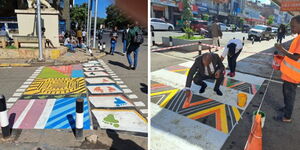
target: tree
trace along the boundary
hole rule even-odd
[[[268,17],[267,22],[268,25],[272,25],[274,22],[274,15],[273,17],[272,15]]]
[[[74,22],[77,22],[79,26],[80,26],[84,25],[87,18],[88,10],[87,5],[88,4],[84,3],[83,4],[79,6],[77,5],[74,6],[76,7],[71,8],[70,13],[71,20]]]
[[[187,26],[188,28],[190,24],[190,20],[192,19],[192,13],[191,9],[190,2],[189,0],[183,0],[183,10],[182,15],[185,29]]]
[[[105,23],[107,26],[113,28],[111,27],[117,26],[120,30],[120,28],[124,28],[126,25],[131,23],[130,18],[131,17],[127,17],[120,11],[122,10],[118,9],[115,5],[110,5],[110,6],[106,8],[106,11],[107,17],[105,21]]]

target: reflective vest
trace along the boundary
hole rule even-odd
[[[283,75],[282,74],[282,79],[285,80],[290,81],[288,82],[300,83],[300,59],[299,59],[296,61],[285,56],[281,64],[281,65],[280,69]],[[290,54],[291,53],[295,53],[297,48],[300,49],[300,35],[298,35],[293,41],[289,49]]]

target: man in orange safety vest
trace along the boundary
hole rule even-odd
[[[275,47],[281,52],[285,55],[285,56],[281,64],[280,70],[282,73],[281,77],[283,81],[283,89],[284,103],[284,107],[279,110],[283,111],[284,115],[276,117],[276,119],[281,121],[284,122],[291,122],[292,120],[291,118],[294,106],[294,105],[296,94],[297,85],[299,85],[300,81],[300,15],[299,15],[292,18],[290,24],[291,28],[291,32],[294,34],[298,34],[298,35],[293,41],[288,51],[280,44],[275,44]]]

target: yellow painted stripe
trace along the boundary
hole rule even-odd
[[[175,90],[171,90],[154,93],[151,93],[151,96],[153,96],[165,94],[169,94],[163,101],[160,105],[160,107],[165,107],[167,104],[171,99],[179,90],[180,89],[173,89]]]
[[[191,119],[198,116],[203,114],[206,113],[219,109],[220,109],[221,105],[217,106],[207,109],[197,112],[193,114],[188,115],[187,117]]]
[[[188,69],[185,74],[185,76],[187,76],[190,70],[191,69]]]
[[[235,118],[236,121],[239,121],[241,117],[241,115],[237,108],[233,106],[232,107],[232,108]]]
[[[227,134],[228,132],[228,128],[227,119],[226,115],[227,117],[225,107],[227,105],[223,104],[222,104],[220,109],[221,117],[220,115],[221,123],[222,131]]]

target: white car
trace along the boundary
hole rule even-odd
[[[226,31],[227,30],[227,26],[226,25],[222,23],[218,23],[218,24],[220,27],[221,31]]]
[[[155,18],[151,18],[151,28],[152,32],[154,30],[170,30],[168,31],[174,30],[174,26],[172,24],[168,23],[161,19]]]

